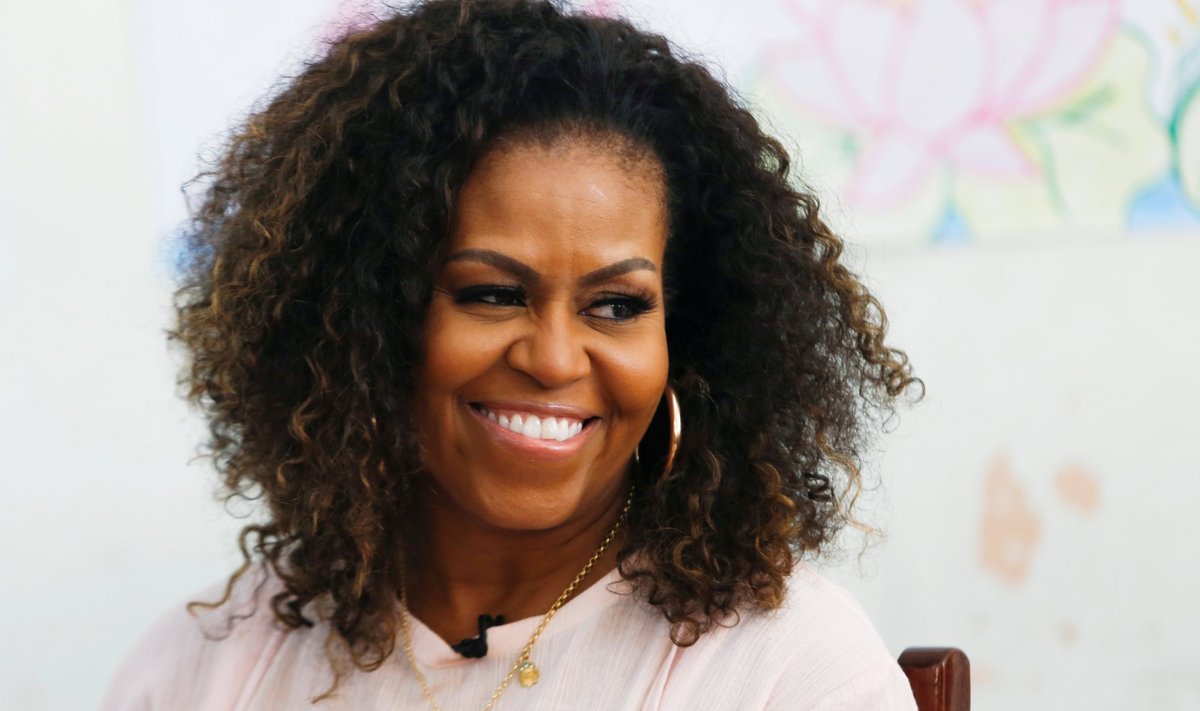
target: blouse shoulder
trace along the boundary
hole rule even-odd
[[[282,588],[278,580],[259,567],[240,578],[226,603],[217,608],[187,607],[190,601],[207,602],[222,599],[226,582],[214,583],[166,610],[143,633],[126,655],[112,678],[100,707],[102,711],[156,711],[160,709],[237,709],[243,693],[253,685],[286,634],[286,630],[276,622],[270,604],[271,596]]]
[[[769,711],[916,711],[910,686],[861,606],[849,593],[801,562],[789,577],[785,599],[777,609],[767,612],[743,612],[739,618],[706,633],[692,648],[681,650],[672,664],[664,688],[662,708],[736,708]]]
[[[864,609],[850,593],[804,564],[797,566],[790,578],[786,600],[778,613],[780,626],[791,638],[786,663],[766,705],[768,709],[797,708],[796,697],[811,696],[813,711],[851,711],[861,709],[877,711],[915,711],[915,702],[907,679],[883,642]]]

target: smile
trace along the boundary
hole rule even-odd
[[[528,412],[512,411],[494,411],[481,405],[473,405],[474,409],[492,422],[509,431],[530,439],[564,442],[574,438],[580,434],[585,424],[583,420],[569,417],[541,416]]]

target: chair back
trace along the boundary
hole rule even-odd
[[[930,648],[915,647],[906,649],[900,657],[899,664],[909,680],[919,711],[970,711],[970,670],[968,657],[960,650],[953,648]]]

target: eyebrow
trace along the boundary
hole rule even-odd
[[[474,261],[489,265],[507,272],[528,284],[537,284],[543,276],[525,263],[493,250],[481,249],[466,249],[447,256],[446,262],[465,261]],[[601,283],[630,272],[641,270],[657,272],[655,264],[650,260],[640,257],[631,257],[583,274],[577,281],[578,286],[584,287]]]

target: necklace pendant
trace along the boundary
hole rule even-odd
[[[527,660],[521,663],[518,667],[518,679],[521,686],[527,688],[531,687],[537,683],[540,677],[540,673],[537,667],[532,662]]]

